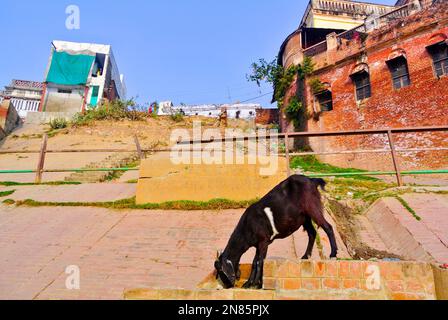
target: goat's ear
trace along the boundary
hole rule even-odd
[[[222,269],[222,265],[220,261],[216,260],[218,261],[215,261],[215,265],[214,263],[215,269],[220,270]]]

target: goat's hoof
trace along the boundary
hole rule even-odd
[[[263,287],[263,285],[261,284],[254,284],[256,285],[252,286],[252,289],[257,290],[261,290]]]
[[[258,290],[262,289],[263,285],[261,284],[256,284],[248,282],[247,282],[243,285],[243,289],[252,290]]]
[[[301,260],[309,260],[310,257],[306,255],[302,257]]]
[[[330,260],[335,261],[337,260],[337,257],[330,257]]]

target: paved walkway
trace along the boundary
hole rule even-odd
[[[243,211],[201,212],[117,211],[95,208],[19,208],[0,206],[0,246],[2,250],[0,257],[0,299],[121,299],[124,289],[144,287],[192,288],[211,272],[217,249],[223,249],[230,234]],[[78,265],[81,273],[81,290],[67,290],[65,286],[66,277],[65,270],[68,265]],[[296,258],[292,238],[277,243],[271,248],[270,255],[291,258]],[[246,255],[244,260],[249,263],[252,259],[251,255]]]
[[[217,250],[224,248],[243,211],[239,210],[184,212],[180,211],[123,211],[98,208],[46,207],[36,208],[0,206],[0,246],[2,250],[0,257],[0,299],[121,299],[124,289],[157,287],[162,288],[193,288],[213,270],[213,265]],[[299,231],[295,236],[285,240],[277,241],[270,247],[269,258],[277,257],[295,259],[303,255],[308,241],[306,233]],[[79,266],[81,277],[81,290],[67,290],[65,284],[68,275],[64,271],[71,265]],[[243,258],[242,263],[251,263],[255,252],[251,250]],[[314,250],[314,259],[319,259],[318,250]],[[329,252],[324,240],[325,252]],[[347,255],[341,250],[341,256]]]
[[[16,201],[30,199],[41,202],[77,202],[81,203],[92,202],[107,202],[127,199],[135,196],[136,192],[136,184],[122,183],[104,183],[100,184],[61,185],[56,186],[46,185],[22,186],[16,186],[6,187],[0,186],[0,191],[16,190],[13,194],[7,197]]]

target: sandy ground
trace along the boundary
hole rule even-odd
[[[101,184],[60,185],[60,186],[43,185],[5,187],[0,186],[0,192],[14,190],[14,193],[6,197],[15,201],[23,201],[29,199],[40,202],[67,203],[72,202],[83,203],[106,202],[112,202],[135,197],[136,191],[136,184],[122,183],[104,183]]]
[[[205,128],[216,128],[218,122],[214,119],[192,118],[178,123],[166,118],[150,119],[146,121],[135,122],[125,121],[102,121],[87,127],[72,128],[62,130],[56,135],[48,139],[48,150],[84,149],[122,149],[135,150],[134,136],[138,135],[142,148],[146,149],[155,148],[165,148],[169,146],[171,134],[174,129],[187,128],[191,133],[194,121],[202,121]],[[50,130],[48,125],[25,124],[20,128],[16,129],[13,133],[0,143],[0,150],[5,151],[12,150],[39,151],[42,141],[42,135]],[[45,169],[70,169],[83,168],[90,164],[102,162],[113,153],[83,153],[53,154],[49,153],[46,158]],[[36,170],[39,154],[9,154],[0,156],[0,170]],[[34,182],[35,174],[1,174],[0,181]],[[71,173],[45,173],[42,181],[60,181],[71,175]],[[246,130],[254,125],[244,121],[235,121],[230,123],[230,126]],[[137,179],[139,173],[128,173],[118,181],[122,182]],[[124,158],[131,154],[123,154]]]

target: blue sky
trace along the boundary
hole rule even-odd
[[[8,84],[12,78],[18,79],[42,81],[48,60],[51,40],[60,40],[111,44],[121,73],[125,74],[129,97],[136,97],[139,103],[169,100],[178,103],[196,104],[205,103],[224,103],[247,100],[272,91],[268,85],[261,88],[246,81],[246,75],[250,70],[251,63],[261,58],[272,59],[277,55],[279,48],[285,37],[297,28],[308,1],[290,0],[129,0],[125,1],[87,0],[38,0],[2,0],[0,11],[0,29],[3,35],[3,42],[0,48],[0,87]],[[64,9],[71,4],[79,6],[81,13],[81,30],[66,30],[65,23],[67,16]],[[270,95],[253,101],[270,108]],[[395,0],[371,1],[375,3],[394,4]]]

